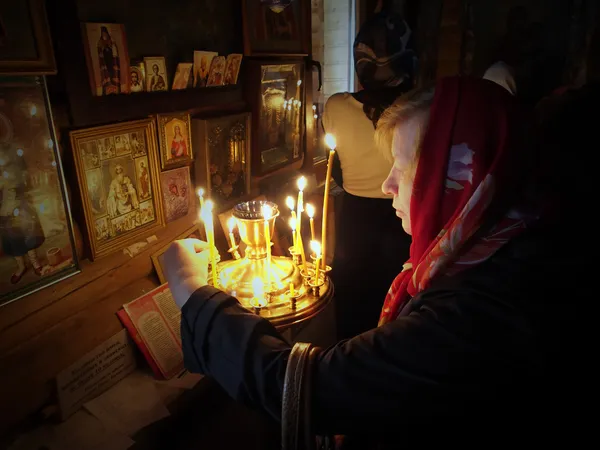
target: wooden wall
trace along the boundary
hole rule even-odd
[[[242,50],[241,12],[235,0],[189,0],[170,3],[156,0],[47,0],[47,7],[58,65],[58,76],[48,78],[52,103],[73,210],[82,210],[68,142],[68,132],[73,129],[145,117],[150,114],[188,109],[197,116],[217,114],[245,109],[241,86],[229,86],[200,90],[98,97],[91,96],[80,33],[80,21],[103,21],[124,23],[127,31],[131,57],[166,55],[171,79],[177,62],[192,61],[192,50],[213,49],[224,55]],[[122,328],[115,313],[122,305],[159,285],[149,255],[192,226],[196,218],[193,213],[168,225],[156,234],[157,241],[148,245],[135,258],[119,252],[92,263],[85,258],[81,264],[81,273],[61,282],[0,308],[0,436],[5,436],[41,408],[54,402],[54,378],[59,372]],[[83,218],[75,212],[76,229],[85,230]]]

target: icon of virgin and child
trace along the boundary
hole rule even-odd
[[[139,207],[138,195],[131,179],[125,172],[123,165],[117,163],[114,167],[114,174],[110,183],[107,198],[106,206],[108,215],[112,218],[125,214]]]

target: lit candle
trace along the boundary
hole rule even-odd
[[[319,285],[320,268],[321,252],[321,246],[318,242],[313,240],[310,244],[312,250],[315,254],[315,285]]]
[[[295,219],[291,217],[289,223],[292,230],[293,246],[294,250],[297,251],[298,249],[297,243],[296,226],[297,224]]]
[[[306,178],[302,175],[297,181],[297,186],[299,190],[297,204],[297,216],[298,214],[297,221],[298,223],[296,228],[298,233],[301,234],[301,215],[304,210],[303,199],[303,190],[305,189],[307,182]]]
[[[262,307],[266,305],[265,297],[264,292],[264,287],[262,279],[259,277],[255,277],[252,282],[253,294],[254,298],[253,307]]]
[[[267,260],[266,264],[267,270],[267,282],[270,283],[271,277],[271,242],[270,233],[269,220],[272,215],[272,208],[267,205],[262,205],[262,212],[264,219],[264,232],[266,247]]]
[[[200,209],[201,211],[204,207],[204,189],[202,188],[198,188],[197,193],[200,203]]]
[[[314,223],[314,219],[315,209],[312,204],[307,204],[306,207],[306,212],[309,218],[310,223],[311,235],[311,240],[314,241],[315,239]]]
[[[297,185],[299,190],[297,204],[297,224],[296,228],[297,238],[297,245],[300,253],[302,257],[303,271],[307,269],[303,240],[301,232],[302,218],[302,212],[304,211],[303,200],[303,191],[306,186],[307,182],[306,177],[302,176],[297,180]]]
[[[233,231],[236,224],[235,219],[233,216],[228,219],[227,225],[228,223],[229,235],[230,243],[232,250],[236,245],[235,238],[233,234]]]
[[[294,200],[292,196],[288,196],[286,199],[286,203],[287,207],[291,210],[291,221],[292,219],[295,223],[297,219],[296,217],[296,213],[294,209]],[[296,230],[296,225],[294,225],[293,229]]]
[[[321,237],[323,255],[322,260],[324,265],[324,269],[326,268],[327,234],[327,227],[328,207],[330,184],[331,175],[334,155],[335,155],[336,141],[334,136],[328,133],[325,137],[326,144],[330,149],[326,174],[324,195],[322,224]]]
[[[210,199],[203,204],[200,214],[205,226],[205,232],[208,240],[210,260],[212,269],[212,279],[214,287],[218,287],[217,275],[216,254],[214,231],[213,217],[212,213],[213,209],[213,203]]]

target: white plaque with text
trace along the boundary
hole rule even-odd
[[[64,420],[79,409],[84,403],[101,394],[134,370],[136,366],[135,356],[132,344],[125,328],[57,375],[57,385],[59,405],[62,419]]]

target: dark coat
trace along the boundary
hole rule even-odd
[[[313,398],[313,418],[317,431],[392,442],[400,448],[409,441],[419,442],[419,448],[428,441],[465,443],[472,440],[486,449],[504,439],[515,444],[529,440],[558,442],[561,435],[578,436],[582,426],[572,431],[571,425],[577,421],[577,410],[568,405],[579,398],[571,381],[578,371],[573,371],[575,355],[569,351],[575,338],[570,324],[578,316],[564,301],[574,294],[573,287],[578,284],[568,277],[576,265],[570,245],[556,240],[556,230],[530,230],[508,244],[487,261],[455,276],[436,280],[431,287],[413,298],[399,319],[324,350],[317,361]],[[186,368],[211,376],[235,399],[265,410],[276,419],[280,419],[283,382],[287,358],[291,347],[269,322],[247,311],[232,297],[212,287],[202,287],[189,299],[182,311],[182,335]]]

